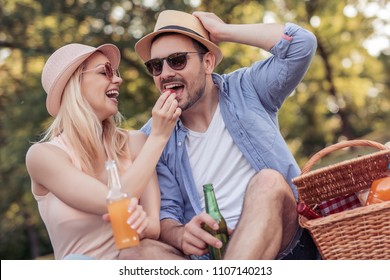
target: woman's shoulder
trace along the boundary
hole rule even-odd
[[[50,169],[56,168],[61,165],[64,161],[69,159],[64,151],[57,147],[46,142],[40,142],[38,143],[34,143],[28,150],[25,157],[25,162],[28,173],[31,178],[32,182],[33,193],[37,195],[45,195],[48,191],[38,182],[42,181],[42,177],[47,177],[47,170]]]
[[[50,151],[52,145],[51,145],[47,142],[37,142],[30,146],[27,152],[26,157],[29,158],[33,157],[33,158],[37,156],[41,156],[49,151]]]
[[[41,162],[43,157],[44,158],[63,157],[67,157],[67,155],[64,150],[54,145],[53,145],[49,142],[37,142],[30,146],[26,154],[26,164],[37,162]],[[45,162],[47,161],[42,161]]]

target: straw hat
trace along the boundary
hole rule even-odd
[[[64,89],[71,76],[80,65],[90,56],[97,51],[102,52],[108,59],[115,70],[119,67],[120,59],[120,51],[115,45],[109,44],[105,44],[98,47],[97,48],[86,45],[76,43],[72,43],[64,46],[55,51],[48,59],[43,69],[41,79],[43,87],[47,95],[46,103],[47,111],[54,117],[56,116],[59,110]]]
[[[210,41],[209,33],[203,26],[197,17],[184,12],[172,10],[166,10],[160,13],[153,32],[145,36],[138,41],[135,46],[135,50],[143,61],[148,61],[151,57],[151,45],[155,36],[159,34],[172,32],[182,34],[190,37],[202,43],[209,51],[213,52],[216,58],[216,66],[220,63],[223,57],[221,50],[218,46]]]

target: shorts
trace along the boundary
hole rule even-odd
[[[278,254],[276,259],[281,260],[320,260],[321,258],[318,250],[316,245],[313,240],[308,230],[298,227],[298,228],[293,238],[285,250]]]

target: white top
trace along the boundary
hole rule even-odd
[[[234,143],[232,138],[227,130],[218,106],[207,131],[203,133],[196,132],[189,130],[185,143],[188,153],[195,183],[197,187],[203,211],[205,211],[205,207],[203,189],[203,185],[209,183],[213,184],[220,211],[224,217],[229,227],[234,229],[240,217],[244,195],[250,179],[256,173]]]

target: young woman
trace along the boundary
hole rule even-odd
[[[148,139],[139,131],[127,131],[119,127],[121,116],[118,110],[119,88],[122,82],[118,69],[120,61],[120,52],[116,46],[109,44],[96,47],[79,44],[70,44],[62,47],[53,53],[46,62],[42,74],[42,84],[47,94],[46,107],[49,113],[54,119],[41,141],[32,145],[26,154],[26,164],[32,183],[32,192],[37,201],[40,214],[48,230],[56,259],[63,259],[66,255],[81,254],[97,259],[116,259],[120,253],[115,246],[111,225],[101,217],[107,212],[106,196],[108,192],[105,165],[106,160],[115,160],[119,170],[123,190],[132,198],[129,208],[134,212],[128,221],[130,227],[137,229],[141,239],[158,239],[160,231],[159,217],[160,203],[160,194],[155,168],[162,151],[182,111],[177,106],[176,96],[168,91],[164,92],[157,101],[152,111],[153,123],[152,132]]]

